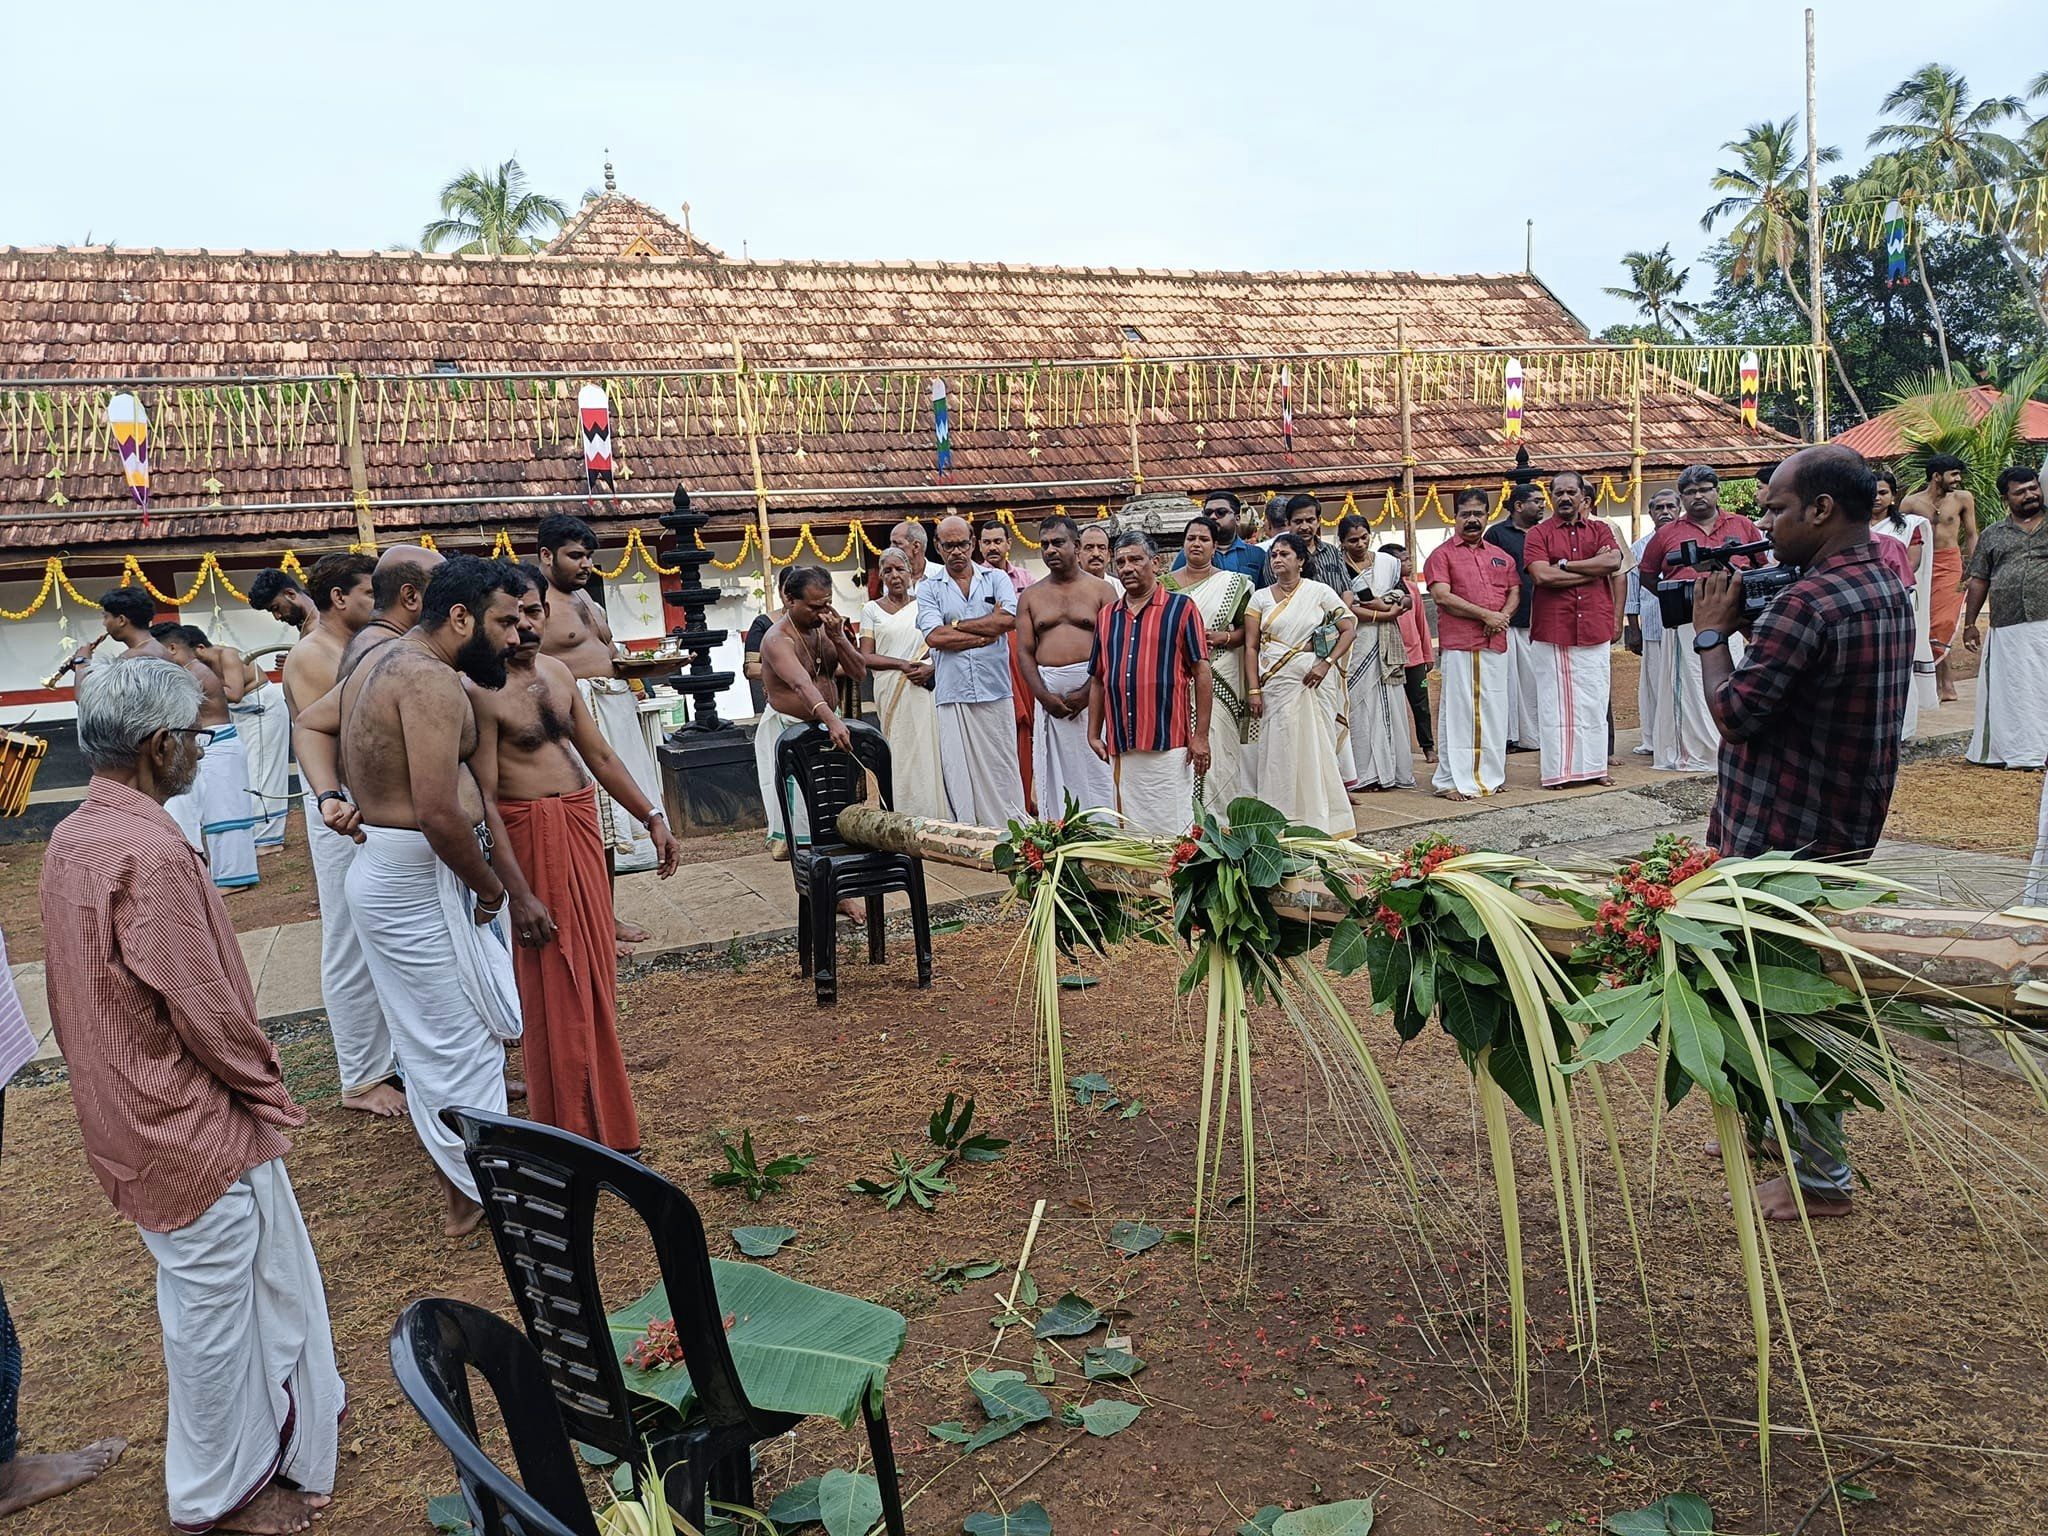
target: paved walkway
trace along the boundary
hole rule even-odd
[[[1538,782],[1537,753],[1512,755],[1505,790],[1480,802],[1453,805],[1434,796],[1427,785],[1428,766],[1417,759],[1418,787],[1353,798],[1361,837],[1381,846],[1402,843],[1406,829],[1483,816],[1487,829],[1472,842],[1505,850],[1570,845],[1591,853],[1601,838],[1615,838],[1625,850],[1640,847],[1644,829],[1668,827],[1682,818],[1643,791],[1683,776],[1657,772],[1632,751],[1638,733],[1625,730],[1618,735],[1614,784],[1546,792]],[[642,963],[683,950],[794,934],[796,903],[788,868],[763,853],[686,865],[667,883],[649,874],[625,875],[617,885],[620,914],[650,931],[653,939],[635,953]],[[238,936],[256,991],[258,1013],[266,1021],[314,1012],[323,1006],[319,975],[320,925],[312,921],[248,931]],[[927,892],[934,907],[1001,892],[1007,883],[996,875],[927,863]],[[38,1061],[58,1055],[48,1017],[42,961],[14,966],[15,982],[39,1046]],[[1975,681],[1963,681],[1961,701],[1921,717],[1919,735],[1928,738],[1968,731],[1972,722]],[[891,896],[891,910],[901,910],[903,897]]]

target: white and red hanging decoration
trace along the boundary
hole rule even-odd
[[[145,524],[148,518],[150,476],[149,425],[146,411],[137,397],[128,392],[111,396],[107,408],[107,422],[119,450],[125,482],[143,511]]]
[[[597,383],[582,385],[578,394],[578,410],[586,477],[586,493],[592,504],[596,502],[601,483],[617,506],[611,409],[605,390]]]

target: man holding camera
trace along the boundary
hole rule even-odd
[[[1702,555],[1724,546],[1754,544],[1763,537],[1750,519],[1720,508],[1718,474],[1710,465],[1694,464],[1682,471],[1677,485],[1682,514],[1654,532],[1643,548],[1639,578],[1646,603],[1654,601],[1659,581],[1693,581],[1702,573],[1697,565],[1684,559],[1682,547],[1690,541]],[[1712,772],[1719,739],[1702,684],[1701,657],[1694,645],[1700,625],[1696,621],[1678,626],[1668,648],[1675,673],[1670,727],[1657,738],[1653,766],[1663,771]],[[1742,638],[1724,626],[1732,664],[1742,659]],[[1767,563],[1759,553],[1723,563],[1754,568]]]

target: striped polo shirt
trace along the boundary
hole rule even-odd
[[[1105,688],[1110,748],[1116,755],[1187,747],[1191,725],[1190,684],[1194,668],[1207,660],[1208,645],[1199,610],[1189,597],[1158,584],[1143,608],[1134,616],[1122,596],[1099,610],[1090,675]]]

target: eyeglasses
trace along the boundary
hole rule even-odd
[[[203,749],[211,745],[218,734],[217,728],[192,727],[188,728],[166,728],[171,734],[188,735],[192,737],[197,745]]]
[[[943,550],[967,550],[973,547],[970,540],[939,540],[939,547]]]

